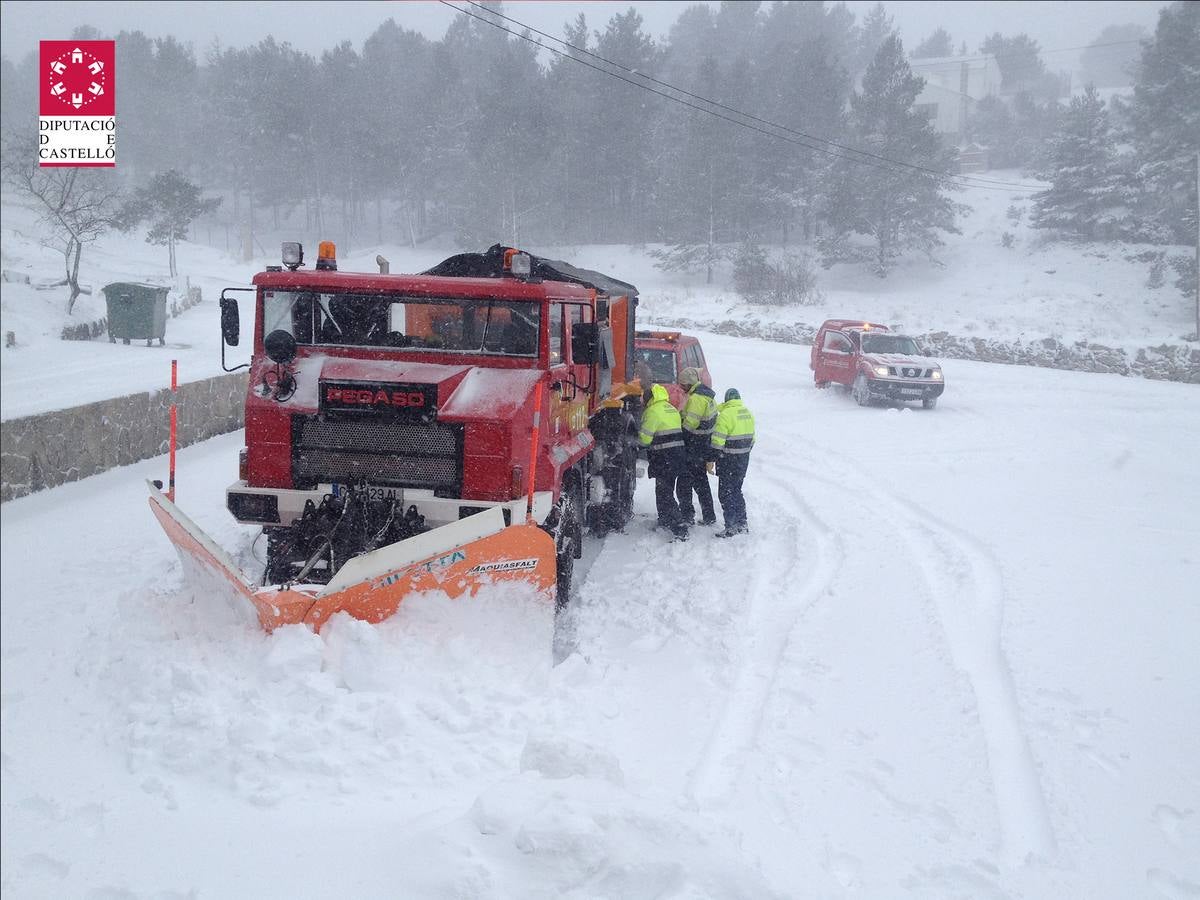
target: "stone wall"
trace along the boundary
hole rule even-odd
[[[1181,345],[1163,345],[1142,348],[1132,355],[1123,349],[1082,341],[1066,344],[1053,338],[1009,342],[975,337],[965,338],[942,332],[911,335],[934,357],[1036,366],[1059,369],[1116,374],[1200,384],[1200,349]],[[703,331],[789,343],[811,345],[818,326],[751,321],[700,321],[688,319],[656,320],[658,325],[692,331]]]
[[[0,426],[0,501],[5,501],[168,452],[169,410],[174,396],[169,388],[105,400],[67,409],[4,421]],[[243,427],[247,376],[244,371],[180,385],[174,399],[177,406],[177,445],[182,447]]]

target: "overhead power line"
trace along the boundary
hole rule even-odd
[[[492,16],[500,18],[615,68],[628,72],[643,81],[637,81],[573,55],[543,44],[524,34],[516,32],[493,20],[457,6],[447,0],[438,1],[463,15],[482,22],[557,55],[679,104],[733,124],[840,160],[895,172],[905,170],[918,172],[965,186],[1025,192],[1041,190],[1039,186],[943,172],[901,160],[897,160],[805,133],[720,103],[643,74],[558,38],[469,0],[464,1]],[[645,82],[658,84],[685,96],[694,98],[709,106],[702,106],[656,89]],[[791,134],[796,138],[755,126],[752,121]],[[720,113],[715,109],[723,109],[750,121],[742,121]],[[863,158],[846,156],[830,148],[858,155]],[[828,146],[815,146],[808,140]]]

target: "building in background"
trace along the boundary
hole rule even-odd
[[[999,95],[1001,90],[1001,73],[993,56],[977,56],[934,58],[913,60],[912,65],[914,73],[925,79],[925,85],[914,107],[929,118],[938,133],[951,138],[961,140],[974,104],[985,97]]]
[[[915,110],[928,118],[935,130],[949,144],[959,146],[960,172],[986,171],[988,165],[986,148],[966,141],[967,126],[975,104],[987,96],[999,96],[1001,89],[1001,72],[993,56],[971,56],[916,59],[912,63],[913,72],[925,79],[925,86],[915,102]]]

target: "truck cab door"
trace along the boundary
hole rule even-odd
[[[566,412],[570,433],[576,433],[587,427],[588,414],[595,401],[599,382],[599,362],[576,358],[574,336],[578,325],[595,322],[592,308],[583,304],[573,303],[565,305],[564,324],[565,328],[564,343],[564,353],[568,358],[570,386]]]
[[[574,391],[569,378],[570,371],[567,358],[567,342],[564,338],[564,305],[560,302],[551,301],[548,310],[548,367],[551,390],[549,400],[549,436],[552,441],[567,431],[568,407]]]

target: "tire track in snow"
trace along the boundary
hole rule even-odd
[[[769,535],[768,549],[756,551],[756,556],[791,562],[770,576],[766,566],[757,566],[743,593],[748,609],[743,650],[734,683],[728,693],[688,783],[688,795],[700,803],[728,802],[742,773],[747,753],[756,744],[766,707],[775,685],[781,663],[801,617],[824,593],[833,579],[843,554],[841,542],[803,499],[791,481],[774,473],[781,469],[792,469],[772,457],[766,480],[772,484],[772,495],[784,495],[792,502],[762,524],[782,523],[778,529],[756,525],[756,535]],[[815,562],[796,588],[801,533],[797,520],[806,522],[816,550]],[[772,502],[770,507],[780,510],[780,504]],[[789,514],[788,508],[795,509],[800,515]]]
[[[1023,864],[1031,856],[1049,857],[1057,847],[1037,768],[1024,733],[1015,684],[1002,645],[1004,590],[999,569],[984,546],[974,537],[944,521],[916,503],[879,487],[860,466],[840,460],[826,450],[823,455],[824,473],[809,469],[805,476],[838,487],[851,482],[878,501],[872,507],[900,525],[898,535],[910,547],[927,584],[950,649],[953,665],[966,675],[976,699],[1000,821],[1004,856],[1014,865]],[[797,433],[788,438],[815,446]]]

